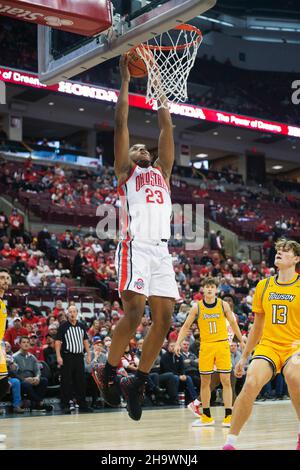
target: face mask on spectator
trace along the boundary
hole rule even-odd
[[[100,331],[101,335],[105,336],[104,337],[108,335],[108,331],[106,330],[102,330]]]

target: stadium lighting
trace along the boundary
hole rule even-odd
[[[283,166],[281,165],[276,165],[271,167],[273,168],[271,169],[278,170],[279,170],[283,169]]]
[[[200,15],[196,17],[198,18],[207,21],[225,26],[232,27],[234,27],[234,25],[235,24],[220,20],[219,20],[212,18]]]
[[[207,158],[208,156],[208,154],[202,153],[199,154],[198,155],[197,153],[196,158],[202,158],[200,159],[204,158]]]

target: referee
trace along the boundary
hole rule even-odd
[[[87,363],[91,363],[91,356],[88,338],[85,328],[77,320],[78,313],[75,305],[68,308],[68,320],[62,323],[58,329],[55,344],[56,355],[58,364],[61,368],[61,394],[62,404],[65,412],[69,412],[74,409],[73,404],[74,394],[78,403],[80,411],[94,411],[86,404],[85,389],[84,350],[87,352]]]

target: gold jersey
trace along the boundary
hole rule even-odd
[[[291,347],[300,346],[300,276],[296,273],[294,277],[289,283],[279,283],[277,275],[266,279],[259,282],[256,288],[253,301],[252,309],[255,314],[265,314],[265,322],[262,336],[260,344],[270,345],[274,343],[288,348]]]
[[[2,343],[5,331],[7,315],[6,306],[3,300],[0,297],[0,378],[1,378],[7,375],[6,359],[5,358],[4,349]]]
[[[228,333],[226,319],[223,306],[223,301],[217,298],[214,304],[206,304],[205,300],[198,301],[198,324],[200,335],[201,344],[206,343],[228,340]]]

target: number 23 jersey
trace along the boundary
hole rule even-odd
[[[252,305],[252,309],[255,314],[265,313],[265,322],[262,337],[260,343],[268,345],[271,343],[289,347],[297,343],[300,347],[300,277],[297,273],[292,280],[288,283],[283,284],[278,282],[278,277],[274,276],[263,280],[259,282],[256,288]]]
[[[172,211],[172,206],[169,189],[159,168],[155,167],[144,168],[134,165],[130,174],[126,181],[118,187],[118,191],[121,203],[121,211],[122,239],[150,240],[170,239],[170,226]]]

